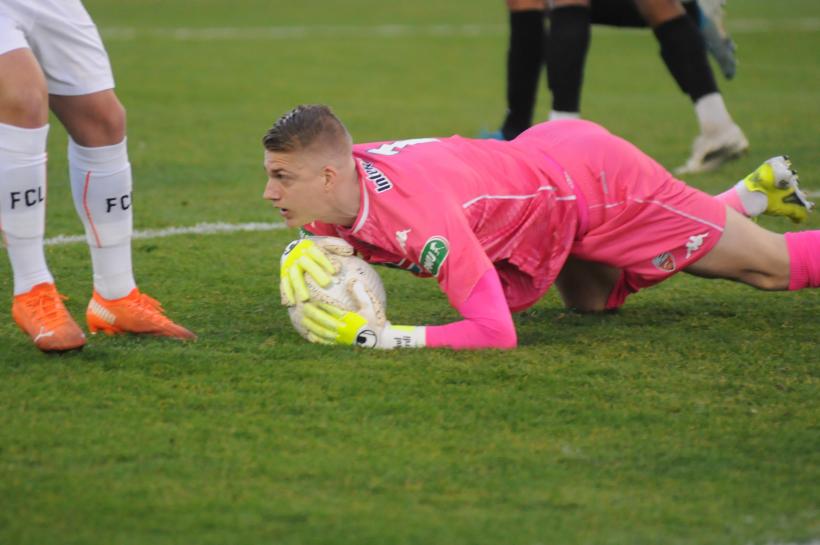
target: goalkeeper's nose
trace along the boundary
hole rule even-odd
[[[281,184],[272,178],[269,178],[265,187],[263,194],[264,199],[273,201],[275,203],[280,200],[282,195],[281,188]]]

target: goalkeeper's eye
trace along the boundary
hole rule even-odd
[[[284,173],[278,173],[274,175],[275,180],[285,187],[291,187],[295,183],[296,179],[292,175]]]
[[[278,168],[274,168],[268,172],[269,176],[279,181],[281,181],[288,178],[288,173],[283,170],[284,169]]]

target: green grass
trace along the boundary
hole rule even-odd
[[[383,353],[308,345],[294,333],[276,294],[278,255],[295,231],[280,231],[134,241],[134,261],[140,285],[201,338],[190,346],[157,339],[92,338],[82,353],[48,357],[37,352],[9,319],[0,322],[0,544],[259,544],[748,544],[803,543],[820,538],[819,292],[768,294],[730,283],[680,276],[637,295],[616,315],[580,316],[566,313],[553,293],[516,319],[521,347],[513,352],[456,353],[440,350]],[[129,143],[135,178],[136,228],[144,229],[211,221],[276,221],[260,194],[264,185],[259,138],[276,117],[299,102],[328,102],[338,111],[358,141],[476,132],[499,124],[502,112],[506,16],[501,2],[328,2],[88,0],[86,4],[106,37],[122,100],[129,109]],[[820,32],[815,28],[820,9],[813,0],[779,2],[734,0],[729,6],[741,62],[735,82],[719,81],[731,111],[752,142],[751,154],[716,173],[692,177],[691,184],[717,193],[773,154],[790,152],[808,189],[819,190]],[[684,161],[697,127],[690,106],[665,71],[650,32],[594,29],[582,106],[586,116],[631,139],[670,168]],[[389,316],[397,323],[441,323],[456,317],[434,284],[390,269],[382,272],[389,295]],[[54,121],[49,150],[48,236],[81,233],[66,183],[65,135]],[[81,318],[91,287],[89,259],[84,245],[50,246],[46,255],[73,314]],[[308,36],[289,40],[250,36],[224,40],[175,40],[169,28],[308,26]],[[367,28],[386,24],[478,24],[483,30],[475,36],[381,35]],[[11,298],[11,274],[5,257],[0,262],[0,301]],[[355,36],[314,29],[330,25],[357,28]],[[763,219],[763,225],[780,232],[792,228],[785,220]],[[547,92],[541,90],[538,115],[548,112]],[[133,29],[138,39],[126,39],[122,29]],[[806,228],[820,229],[816,215]]]

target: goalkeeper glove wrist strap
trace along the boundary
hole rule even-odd
[[[393,325],[388,323],[383,329],[380,335],[379,342],[379,348],[387,349],[402,348],[420,348],[426,346],[426,327],[422,326],[411,326]]]

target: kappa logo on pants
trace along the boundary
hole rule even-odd
[[[688,240],[685,245],[687,251],[686,256],[687,259],[702,246],[705,238],[709,236],[709,232],[697,235],[690,236]]]

